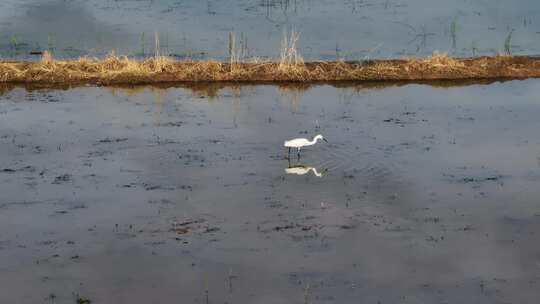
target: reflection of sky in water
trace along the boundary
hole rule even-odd
[[[23,56],[32,50],[53,47],[59,56],[101,55],[114,48],[123,53],[135,55],[143,52],[142,36],[144,32],[144,53],[152,53],[154,32],[160,32],[161,47],[168,53],[183,56],[223,58],[228,54],[228,32],[236,32],[238,41],[245,34],[249,56],[278,56],[282,30],[293,28],[301,33],[300,48],[307,59],[333,59],[337,57],[349,59],[361,59],[367,57],[393,57],[405,55],[427,55],[436,50],[462,56],[503,52],[508,34],[514,29],[511,40],[512,51],[517,54],[536,54],[540,48],[540,26],[534,18],[540,10],[540,2],[529,0],[511,1],[431,1],[423,0],[401,1],[392,0],[302,1],[248,0],[202,1],[80,1],[47,1],[25,0],[21,1],[4,1],[0,6],[0,44],[4,56]]]
[[[0,122],[0,168],[24,169],[28,163],[37,170],[0,174],[3,203],[40,202],[35,205],[11,204],[0,210],[1,238],[14,244],[0,251],[0,269],[12,269],[9,275],[0,276],[0,285],[13,292],[0,294],[0,303],[14,303],[18,295],[29,294],[35,304],[62,283],[71,281],[74,286],[62,287],[69,295],[83,283],[91,300],[106,302],[120,292],[127,295],[118,302],[137,302],[148,293],[157,298],[142,302],[170,302],[177,292],[187,302],[200,298],[203,272],[207,271],[211,286],[221,286],[232,264],[242,286],[239,302],[254,303],[251,295],[266,294],[298,299],[298,282],[339,282],[314,289],[321,294],[335,296],[338,303],[354,303],[359,298],[375,298],[370,302],[397,303],[404,293],[419,298],[421,303],[459,303],[462,298],[481,299],[473,303],[497,303],[513,297],[520,303],[535,303],[538,287],[529,283],[537,278],[538,228],[538,159],[540,105],[537,97],[540,81],[531,80],[442,89],[419,85],[373,89],[352,88],[264,86],[196,89],[136,87],[131,89],[85,87],[65,91],[13,89],[0,97],[2,112]],[[300,161],[284,159],[283,139],[308,136],[321,132],[330,142],[304,150]],[[172,236],[168,230],[172,220],[205,218],[210,226],[222,229],[215,234]],[[300,176],[284,173],[285,167],[298,165],[329,170],[319,179],[311,172]],[[72,173],[72,181],[62,185],[52,183],[57,176]],[[61,258],[74,249],[83,258],[77,263]],[[72,204],[84,204],[88,208],[70,209],[63,216],[53,213]],[[144,231],[132,238],[125,238],[130,224]],[[52,273],[55,278],[44,284],[36,273]],[[53,262],[35,263],[58,252],[62,255]],[[39,244],[52,238],[59,244],[49,248]],[[214,298],[225,298],[223,289],[215,288]],[[157,281],[164,282],[148,291],[148,286]],[[119,222],[121,234],[111,232]],[[404,120],[403,127],[388,118]],[[316,237],[311,227],[321,227]],[[356,282],[358,289],[342,282]],[[68,245],[66,241],[76,239],[76,245]],[[36,287],[28,293],[28,283]],[[177,242],[175,236],[190,243]],[[180,249],[190,253],[177,255]]]

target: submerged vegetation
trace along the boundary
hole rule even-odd
[[[411,58],[384,60],[343,61],[339,59],[335,61],[305,62],[298,51],[299,34],[293,31],[283,34],[279,60],[261,60],[257,58],[246,58],[246,40],[242,35],[239,48],[234,33],[229,34],[229,62],[210,60],[199,61],[193,60],[175,60],[161,54],[159,36],[155,34],[155,48],[153,57],[142,59],[137,59],[119,56],[112,52],[102,59],[84,57],[74,60],[56,60],[49,51],[44,51],[41,60],[36,62],[20,61],[0,61],[0,82],[7,83],[73,84],[82,83],[109,84],[127,84],[173,82],[316,82],[349,81],[409,81],[486,79],[540,77],[540,59],[530,57],[509,55],[511,32],[507,41],[507,54],[488,57],[466,58],[452,58],[445,54],[435,53],[429,58]]]

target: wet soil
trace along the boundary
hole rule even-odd
[[[540,172],[540,105],[537,99],[540,81],[530,80],[446,88],[412,84],[395,87],[334,87],[325,85],[299,88],[269,86],[186,88],[133,87],[129,88],[78,87],[70,90],[9,88],[0,99],[0,303],[71,303],[90,300],[94,303],[365,303],[535,303],[540,295],[540,208],[538,204]],[[302,150],[301,158],[286,159],[282,141],[295,137],[311,137],[320,132],[330,141]],[[308,169],[305,175],[288,174],[287,168],[316,168],[321,178]]]

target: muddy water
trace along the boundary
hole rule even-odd
[[[538,204],[540,173],[540,105],[537,95],[540,83],[536,80],[448,88],[413,85],[383,88],[285,87],[263,86],[223,88],[156,88],[146,87],[115,89],[86,87],[63,90],[26,90],[18,87],[2,94],[0,111],[0,303],[72,303],[77,296],[99,303],[356,303],[537,303],[540,293],[540,208]],[[303,150],[299,160],[294,153],[288,162],[282,142],[291,137],[309,137],[320,132],[330,141]]]
[[[452,1],[414,0],[256,0],[157,1],[147,0],[69,0],[5,0],[0,3],[0,49],[2,57],[24,59],[39,58],[34,53],[46,50],[52,51],[57,57],[102,56],[113,49],[132,56],[147,56],[154,53],[154,33],[159,33],[161,52],[178,58],[212,58],[223,59],[228,56],[228,36],[230,32],[236,32],[239,52],[246,57],[278,57],[282,31],[294,29],[301,34],[299,49],[307,60],[357,59],[431,55],[435,51],[447,52],[454,56],[490,55],[507,52],[518,54],[536,55],[540,53],[540,25],[537,19],[540,8],[539,2],[534,0],[505,1],[469,0]]]

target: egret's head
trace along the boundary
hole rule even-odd
[[[316,141],[320,139],[326,141],[324,142],[329,142],[320,134],[316,135],[314,138]]]

